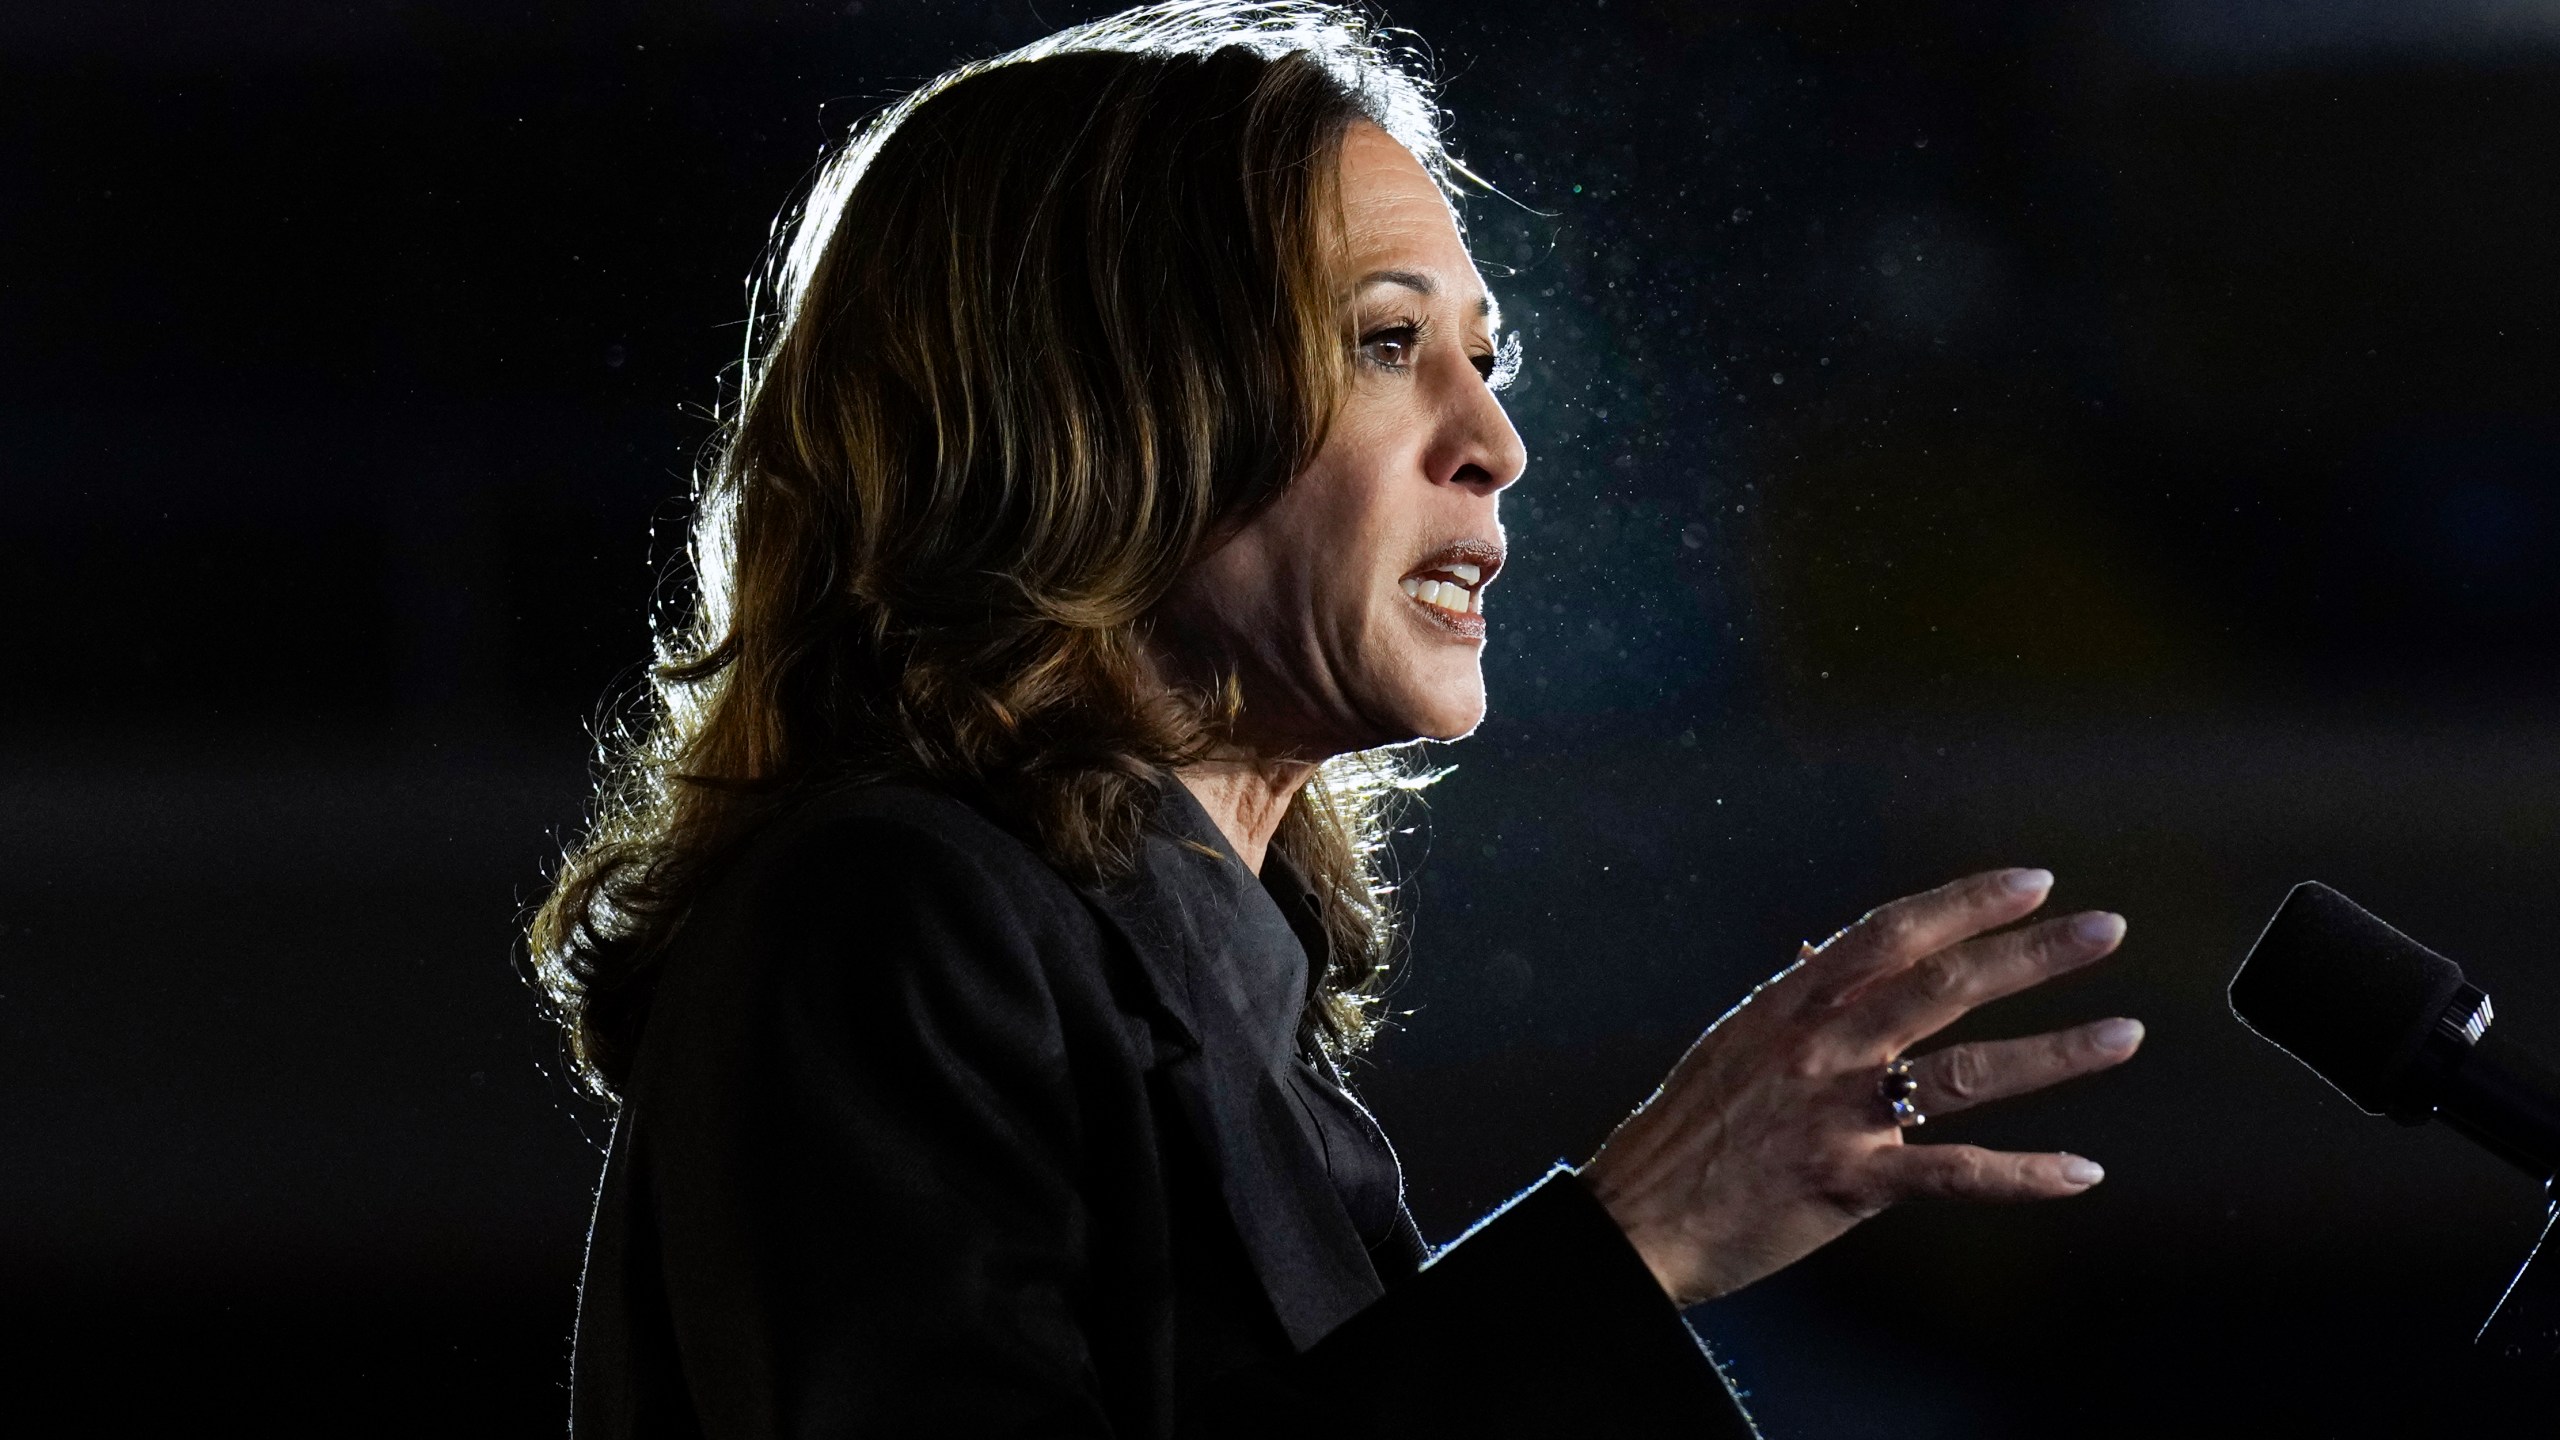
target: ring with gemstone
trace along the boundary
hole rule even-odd
[[[1899,1127],[1910,1128],[1925,1124],[1927,1117],[1917,1107],[1912,1098],[1917,1092],[1918,1082],[1912,1073],[1912,1063],[1906,1058],[1897,1058],[1885,1066],[1876,1089]]]

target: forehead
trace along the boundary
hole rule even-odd
[[[1483,286],[1461,238],[1447,200],[1412,153],[1377,125],[1364,122],[1354,125],[1344,138],[1340,163],[1346,269],[1356,278],[1382,269],[1426,273],[1468,302],[1483,294]]]

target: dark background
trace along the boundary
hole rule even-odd
[[[2560,1405],[2464,1349],[2538,1225],[2536,1187],[2449,1134],[2372,1122],[2229,1019],[2220,987],[2286,885],[2321,876],[2467,964],[2515,1034],[2560,1036],[2548,918],[2560,905],[2560,365],[2551,352],[2560,293],[2560,11],[2493,0],[1892,5],[1409,1],[1393,11],[1436,50],[1460,152],[1522,203],[1478,202],[1470,223],[1532,357],[1513,409],[1534,453],[1495,610],[1494,713],[1406,837],[1415,955],[1366,1089],[1398,1138],[1425,1230],[1443,1239],[1559,1156],[1581,1158],[1699,1028],[1793,950],[1880,900],[1992,863],[2056,868],[2060,902],[2132,917],[2119,959],[1966,1024],[1983,1035],[2128,1012],[2153,1034],[2126,1070],[1928,1133],[2085,1152],[2111,1168],[2088,1198],[2024,1210],[1907,1209],[1699,1316],[1777,1437],[2549,1434]],[[0,1088],[0,1409],[82,1431],[224,1413],[290,1433],[557,1433],[584,1210],[608,1121],[570,1096],[512,957],[519,914],[582,811],[590,717],[646,655],[645,615],[772,214],[842,127],[935,71],[1101,10],[1067,3],[8,4],[0,21]]]

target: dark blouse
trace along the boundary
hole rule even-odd
[[[1330,952],[1315,896],[1301,875],[1279,853],[1270,851],[1258,881],[1185,786],[1171,782],[1142,857],[1158,888],[1194,910],[1202,933],[1219,937],[1221,947],[1208,968],[1243,1024],[1225,1043],[1255,1055],[1294,1098],[1310,1142],[1322,1156],[1336,1194],[1364,1243],[1374,1252],[1395,1243],[1402,1211],[1402,1174],[1392,1147],[1374,1117],[1350,1094],[1332,1062],[1301,1045],[1302,1019],[1313,984]]]

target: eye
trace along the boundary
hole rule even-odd
[[[1405,319],[1368,331],[1359,338],[1359,353],[1364,360],[1385,369],[1400,371],[1409,369],[1416,360],[1425,335],[1425,325],[1422,321]]]
[[[1473,357],[1473,363],[1489,389],[1498,392],[1509,388],[1518,380],[1522,362],[1522,343],[1518,331],[1513,331],[1502,338],[1493,353]]]

